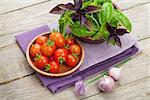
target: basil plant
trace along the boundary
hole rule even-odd
[[[99,40],[97,39],[102,38],[105,40],[109,43],[118,45],[120,48],[122,45],[119,36],[121,36],[127,33],[131,32],[132,28],[131,22],[129,20],[121,11],[114,6],[111,0],[74,0],[74,3],[60,4],[53,8],[50,12],[50,13],[57,14],[61,14],[61,16],[59,20],[59,27],[60,31],[64,36],[67,32],[66,30],[67,28],[71,29],[71,33],[79,37],[90,37],[94,40]]]

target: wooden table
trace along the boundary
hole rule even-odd
[[[127,63],[123,65],[123,76],[122,80],[118,82],[113,92],[109,93],[101,93],[98,89],[95,82],[91,84],[87,87],[87,92],[85,96],[81,97],[76,97],[74,94],[74,87],[69,88],[64,91],[54,95],[46,88],[41,85],[40,81],[36,78],[35,74],[28,64],[21,50],[17,44],[14,36],[20,32],[26,31],[45,24],[49,24],[57,20],[60,17],[56,15],[52,15],[48,13],[51,8],[60,3],[65,3],[70,0],[0,0],[0,100],[74,100],[78,99],[95,100],[146,100],[150,99],[150,32],[149,34],[150,28],[150,0],[117,0],[115,1],[121,9],[131,20],[133,24],[133,30],[131,34],[138,39],[139,44],[142,49],[143,53],[131,60]],[[85,80],[88,81],[90,80]]]

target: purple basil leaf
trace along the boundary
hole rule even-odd
[[[85,15],[81,15],[81,20],[80,21],[81,25],[84,25],[86,21],[87,20]]]
[[[99,11],[97,7],[93,6],[87,6],[89,7],[85,8],[84,13],[94,13],[98,11]]]
[[[116,29],[116,34],[121,36],[127,33],[129,33],[126,29],[120,28],[118,29]]]
[[[71,3],[68,3],[62,6],[62,7],[67,9],[65,10],[74,10],[75,7],[76,6]]]
[[[109,37],[108,36],[107,44],[114,39],[113,35],[111,33]]]
[[[114,37],[114,39],[116,44],[120,47],[122,47],[122,45],[120,39],[116,34]]]
[[[60,4],[58,5],[51,10],[50,13],[57,14],[63,14],[65,11],[65,9],[63,9],[59,6],[64,6],[64,4]]]
[[[74,0],[75,9],[79,9],[83,6],[82,5],[83,0]]]
[[[80,21],[81,19],[81,14],[77,13],[73,14],[72,17],[73,21]]]
[[[69,3],[65,4],[60,4],[53,8],[50,12],[50,13],[57,14],[62,14],[67,10],[74,10],[74,6],[75,7],[72,3]]]
[[[106,25],[107,30],[111,33],[109,34],[115,34],[115,31],[113,31],[117,28],[111,26],[111,25],[107,23],[107,27]]]

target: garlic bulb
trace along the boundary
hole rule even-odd
[[[114,79],[109,76],[105,76],[98,82],[98,86],[101,91],[106,92],[111,92],[113,89],[115,85],[115,83]]]
[[[109,69],[108,73],[110,77],[111,75],[112,79],[113,77],[115,81],[116,80],[117,81],[118,79],[119,81],[122,75],[121,72],[121,68],[118,68],[114,67],[110,69]]]
[[[79,82],[78,80],[75,84],[75,92],[77,96],[83,96],[85,94],[86,90],[85,85],[81,79]]]

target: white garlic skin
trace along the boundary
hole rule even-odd
[[[109,76],[104,76],[103,78],[99,80],[98,85],[99,89],[104,92],[111,92],[113,89],[115,85],[115,82],[113,78]]]
[[[110,76],[115,80],[117,81],[121,79],[122,75],[121,70],[123,69],[121,68],[112,67],[111,70],[110,68],[108,72],[109,76]]]

